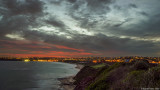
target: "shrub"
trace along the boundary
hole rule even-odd
[[[157,66],[157,67],[150,68],[146,73],[144,73],[143,81],[142,84],[143,82],[143,87],[151,87],[149,88],[153,87],[152,88],[160,87],[160,67]]]
[[[144,61],[139,61],[135,62],[132,66],[132,68],[135,70],[148,70],[148,69],[150,66],[148,62]]]
[[[125,80],[124,78],[124,82],[126,82],[133,85],[135,87],[139,85],[142,80],[143,76],[143,73],[146,72],[142,70],[136,71],[138,70],[134,71],[133,71],[128,74],[126,78]]]

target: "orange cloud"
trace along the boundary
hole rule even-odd
[[[97,55],[97,54],[86,52],[82,49],[78,49],[66,46],[60,45],[52,44],[41,42],[26,42],[28,43],[24,42],[25,43],[18,41],[20,42],[16,41],[7,41],[3,40],[3,42],[5,42],[2,49],[1,50],[8,53],[0,53],[0,56],[9,56],[24,57],[75,57],[84,56]],[[55,49],[53,48],[63,49],[60,51],[51,51],[48,49]],[[73,50],[72,52],[68,51],[68,53],[66,50]],[[65,51],[65,52],[62,50],[66,49]],[[44,48],[45,50],[44,52],[43,50]],[[41,50],[42,49],[42,52]]]

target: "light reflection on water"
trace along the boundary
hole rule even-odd
[[[59,78],[76,74],[79,71],[73,67],[75,67],[75,65],[63,63],[55,62],[19,62],[9,62],[1,61],[0,64],[0,90],[56,90],[59,88],[59,84],[60,82],[56,79]]]

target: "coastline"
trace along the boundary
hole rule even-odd
[[[75,90],[73,89],[77,86],[73,84],[75,80],[73,79],[75,76],[76,75],[71,75],[73,76],[70,76],[62,78],[58,78],[58,79],[60,82],[60,87],[61,89],[59,90],[63,89],[64,90]],[[85,65],[78,64],[77,63],[75,68],[79,69],[80,71],[84,66]]]

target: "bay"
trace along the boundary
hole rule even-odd
[[[73,64],[72,64],[57,62],[31,62],[13,61],[0,61],[0,90],[57,90],[59,89],[59,85],[60,83],[57,79],[57,78],[61,78],[69,76],[75,75],[79,70],[75,68],[77,66]]]

